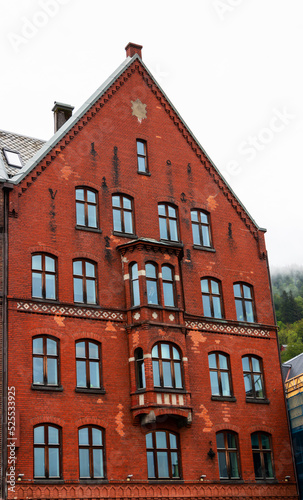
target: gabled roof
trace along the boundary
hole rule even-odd
[[[11,166],[7,161],[3,149],[19,153],[23,165],[25,166],[29,161],[41,148],[45,142],[45,141],[18,134],[0,130],[0,179],[4,179],[6,180],[20,172],[20,168]]]
[[[300,353],[300,354],[289,360],[285,363],[282,364],[282,368],[284,368],[286,372],[286,380],[288,380],[292,378],[302,374],[303,372],[303,353]]]
[[[42,169],[43,171],[70,142],[73,138],[101,108],[114,93],[119,89],[123,82],[121,79],[123,74],[137,69],[158,99],[162,106],[164,106],[170,117],[178,128],[214,181],[223,192],[255,239],[258,240],[257,230],[266,231],[259,227],[235,194],[229,185],[193,134],[149,71],[138,54],[136,54],[132,57],[127,57],[125,60],[117,69],[55,134],[49,141],[44,144],[41,148],[28,162],[23,168],[19,170],[11,180],[14,185],[22,184],[22,191],[25,191],[31,184],[35,176],[29,178],[29,175],[40,162],[44,162]],[[117,85],[120,78],[120,86]],[[26,180],[25,185],[22,181]]]

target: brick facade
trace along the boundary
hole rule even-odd
[[[281,377],[263,231],[259,229],[225,183],[166,98],[157,87],[135,51],[133,58],[85,113],[17,184],[10,195],[9,244],[9,386],[16,386],[16,406],[20,416],[16,475],[23,474],[14,491],[8,491],[9,498],[250,498],[297,498]],[[166,431],[178,437],[178,474],[166,480],[148,477],[145,435],[156,431]],[[34,473],[34,427],[47,424],[58,428],[60,436],[60,478],[43,478]],[[78,429],[86,426],[103,429],[105,461],[103,479],[80,479]],[[56,387],[34,384],[32,366],[34,338],[49,338],[57,340],[60,378]],[[75,345],[80,341],[101,345],[102,379],[99,389],[84,391],[77,386]],[[183,387],[154,387],[152,349],[161,342],[179,353]],[[57,295],[55,301],[33,297],[31,257],[38,254],[51,256],[56,261]],[[97,288],[97,305],[74,303],[73,262],[80,259],[95,265]],[[227,430],[237,437],[239,477],[220,480],[216,434]],[[251,434],[257,432],[271,436],[274,477],[256,481],[252,455]],[[247,402],[243,378],[242,357],[249,355],[262,360],[266,397]],[[227,397],[212,395],[208,359],[208,353],[223,353],[230,364],[232,394]],[[75,189],[84,187],[97,195],[97,229],[77,225]],[[201,296],[201,278],[213,280],[221,286],[222,318],[204,317]],[[252,322],[238,321],[232,285],[244,282],[253,292],[254,318]],[[112,195],[132,202],[133,230],[113,230]],[[212,245],[193,245],[191,210],[201,210],[209,216]],[[179,232],[178,241],[160,239],[158,204],[174,207]],[[157,271],[159,304],[151,303],[146,263],[152,263]],[[138,173],[136,140],[145,144],[149,171]],[[174,306],[164,306],[164,289],[169,290],[169,279],[165,278],[163,266],[173,271]],[[140,304],[132,305],[132,263],[137,263]],[[144,355],[145,387],[139,388],[136,372],[138,347]]]

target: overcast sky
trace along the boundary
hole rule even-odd
[[[143,60],[196,137],[224,176],[258,225],[267,228],[266,240],[270,263],[274,267],[303,264],[302,196],[303,82],[303,0],[154,0],[150,2],[139,0],[117,0],[111,3],[99,0],[11,0],[2,3],[0,16],[2,56],[1,61],[2,73],[0,99],[1,118],[0,129],[48,140],[53,135],[53,119],[51,110],[55,101],[67,103],[79,108],[125,58],[125,47],[129,41],[143,45]]]

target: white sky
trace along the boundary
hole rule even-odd
[[[259,226],[267,228],[266,240],[271,266],[302,265],[303,245],[301,184],[303,179],[301,146],[303,135],[303,72],[302,68],[303,28],[303,0],[154,0],[150,2],[139,0],[116,0],[112,3],[100,0],[11,0],[2,3],[0,13],[1,58],[0,129],[48,140],[53,133],[52,107],[55,100],[73,105],[77,110],[125,58],[125,47],[129,41],[143,45],[143,60],[208,154],[222,173]]]

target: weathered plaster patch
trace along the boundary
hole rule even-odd
[[[124,429],[124,425],[122,420],[123,418],[123,405],[119,403],[118,408],[119,411],[115,418],[116,426],[117,424],[116,429],[117,433],[122,437],[124,437],[125,433],[123,429]]]
[[[132,116],[136,116],[137,117],[139,122],[141,123],[142,120],[147,118],[147,113],[146,109],[147,105],[142,103],[139,98],[135,101],[131,101],[132,107]]]
[[[105,331],[116,332],[116,329],[111,321],[108,321],[106,325],[107,325],[105,329]]]
[[[54,318],[54,320],[57,324],[59,326],[65,327],[65,324],[64,323],[65,317],[57,315],[55,315]]]
[[[66,165],[61,169],[62,176],[64,180],[68,181],[68,180],[70,176],[73,172],[73,171],[71,167],[72,166]],[[78,174],[77,177],[79,177]]]
[[[207,199],[208,209],[210,210],[214,210],[218,207],[218,203],[216,202],[215,198],[217,195],[214,196],[210,195]]]
[[[203,406],[205,405],[200,405],[201,413],[196,413],[196,414],[198,417],[203,419],[205,423],[205,427],[203,430],[203,432],[210,432],[213,426],[213,425],[208,414],[208,410]]]
[[[191,330],[188,335],[189,335],[193,343],[194,344],[192,348],[195,352],[199,352],[199,345],[200,343],[204,343],[206,341],[206,337],[202,335],[202,333],[196,330]]]

